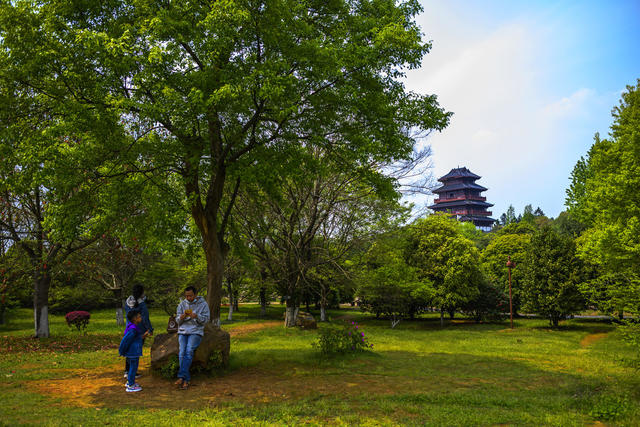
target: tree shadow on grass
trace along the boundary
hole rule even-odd
[[[322,396],[308,403],[322,405],[323,395],[357,400],[360,407],[352,409],[374,411],[379,409],[372,402],[399,395],[398,405],[419,395],[429,400],[441,395],[457,396],[458,404],[467,404],[477,408],[497,406],[505,403],[523,414],[534,405],[552,412],[564,410],[568,407],[580,412],[595,394],[602,393],[606,388],[603,383],[577,374],[547,370],[522,361],[499,357],[441,353],[420,354],[403,351],[386,351],[353,358],[340,358],[317,363],[297,363],[291,360],[288,349],[269,349],[262,364],[255,357],[244,366],[240,362],[236,367],[217,377],[194,376],[191,390],[180,392],[171,380],[148,375],[148,360],[143,361],[141,383],[143,391],[139,393],[125,393],[120,364],[93,370],[85,370],[70,378],[35,381],[28,386],[39,393],[58,398],[74,406],[106,408],[157,408],[183,410],[210,407],[224,407],[231,404],[244,406],[294,403],[313,396]],[[506,395],[511,396],[505,400],[497,396]],[[237,359],[248,355],[238,354]],[[453,403],[443,400],[444,405]]]

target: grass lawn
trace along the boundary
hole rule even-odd
[[[546,321],[533,319],[517,320],[515,330],[508,329],[508,324],[476,324],[460,319],[440,327],[437,315],[428,315],[413,322],[403,321],[392,331],[388,321],[378,320],[354,310],[331,311],[330,316],[357,320],[375,347],[372,352],[323,359],[311,346],[318,332],[282,328],[282,306],[270,306],[267,319],[259,319],[257,306],[241,306],[241,311],[234,314],[236,321],[222,324],[232,335],[230,368],[216,377],[195,376],[190,391],[178,391],[169,380],[148,375],[148,343],[141,363],[143,392],[131,394],[124,393],[123,362],[116,354],[121,331],[115,324],[113,311],[94,311],[86,336],[68,328],[62,316],[51,316],[51,340],[31,340],[33,312],[23,309],[10,312],[8,325],[0,326],[0,424],[97,425],[329,425],[562,425],[640,425],[640,379],[637,371],[626,362],[635,356],[610,324],[577,318],[563,323],[558,330],[549,329]],[[152,309],[152,321],[158,334],[166,328],[167,315]]]

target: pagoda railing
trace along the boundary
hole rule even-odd
[[[479,211],[475,212],[461,211],[448,211],[445,213],[447,213],[455,215],[465,215],[486,216],[491,216],[493,212],[489,211]]]
[[[447,202],[456,201],[472,200],[481,201],[486,201],[486,197],[478,196],[464,196],[466,197],[448,198],[439,198],[434,200],[435,203]]]

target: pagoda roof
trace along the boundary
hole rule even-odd
[[[453,191],[463,189],[471,189],[481,191],[486,191],[487,188],[472,182],[463,182],[459,183],[444,184],[432,191],[437,194],[444,192]]]
[[[437,180],[442,182],[448,180],[458,178],[467,178],[480,179],[481,177],[473,173],[465,167],[460,168],[454,168],[447,174]]]
[[[431,209],[439,209],[452,207],[467,206],[490,207],[495,205],[483,201],[471,200],[456,200],[458,201],[445,202],[445,201],[438,203],[432,205],[428,207]]]

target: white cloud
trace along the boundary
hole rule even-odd
[[[420,17],[419,22],[428,38],[434,40],[434,49],[425,58],[422,68],[408,74],[407,89],[426,94],[435,93],[444,108],[455,113],[449,127],[441,133],[432,134],[429,141],[433,149],[434,175],[441,176],[454,167],[465,166],[484,178],[479,182],[490,190],[485,193],[489,202],[494,203],[493,213],[496,218],[512,203],[518,212],[528,203],[541,207],[553,217],[562,210],[567,179],[576,158],[571,149],[584,152],[590,144],[594,129],[573,121],[590,119],[596,109],[601,114],[603,106],[610,105],[610,95],[604,96],[589,88],[568,89],[566,94],[553,94],[550,87],[559,66],[552,57],[553,29],[541,19],[515,19],[490,28],[472,25],[463,18],[447,21],[443,16],[451,16],[446,4],[437,4],[429,9],[431,13]],[[567,120],[573,120],[572,129],[567,128]]]
[[[586,88],[582,88],[567,97],[564,97],[544,107],[543,114],[551,120],[559,119],[572,118],[578,116],[584,117],[589,114],[588,105],[589,103],[593,103],[597,93],[592,89]]]

